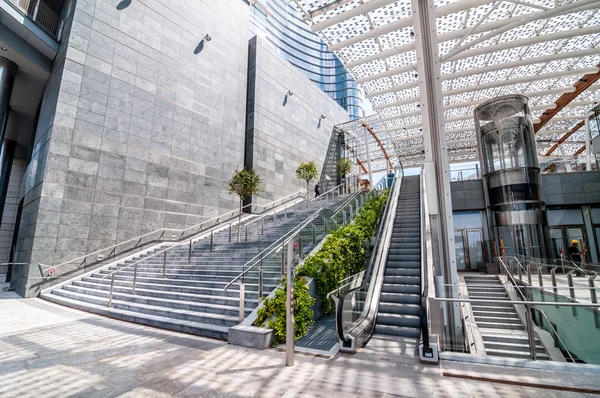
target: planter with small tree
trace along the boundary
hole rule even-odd
[[[346,175],[346,174],[350,172],[352,170],[353,164],[349,159],[345,158],[340,158],[337,163],[337,168],[341,178],[345,183]],[[348,184],[344,184],[344,189],[345,193],[348,193]]]
[[[309,202],[309,184],[311,180],[318,178],[318,174],[315,162],[311,161],[306,163],[301,163],[298,167],[296,171],[296,175],[298,179],[306,181],[307,193],[307,207]]]
[[[237,166],[232,177],[229,181],[229,192],[230,194],[234,193],[238,195],[240,200],[239,209],[238,232],[238,242],[240,241],[241,231],[241,221],[243,201],[246,198],[258,194],[259,186],[261,182],[261,177],[252,170],[248,170],[244,167],[241,171]]]

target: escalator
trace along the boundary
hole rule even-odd
[[[421,255],[420,194],[420,185],[419,176],[406,177],[402,183],[391,237],[391,243],[388,252],[374,333],[376,335],[388,335],[415,338],[420,336],[420,323]]]

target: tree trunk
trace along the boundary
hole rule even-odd
[[[240,196],[239,212],[238,225],[238,234],[237,241],[240,242],[241,234],[241,226],[242,210],[242,206],[243,200]]]

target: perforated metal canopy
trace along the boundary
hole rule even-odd
[[[538,118],[558,107],[560,111],[549,119],[537,133],[537,151],[545,155],[553,146],[582,121],[600,100],[600,81],[582,89],[575,86],[580,79],[600,74],[600,0],[435,0],[437,25],[449,155],[451,163],[478,159],[473,116],[473,110],[477,104],[500,95],[523,94],[528,96],[533,114]],[[420,164],[423,158],[422,117],[419,105],[419,92],[411,4],[411,0],[293,0],[299,13],[336,53],[364,91],[376,112],[368,121],[386,147],[391,159],[400,158],[405,166]],[[581,128],[560,143],[560,155],[569,156],[578,151],[585,140],[585,129]],[[386,160],[373,137],[366,136],[372,149],[373,170],[386,168]],[[364,162],[367,156],[359,143],[364,135],[356,134],[354,146]],[[362,122],[346,125],[350,130],[362,127]],[[565,99],[565,93],[575,93],[574,98]]]

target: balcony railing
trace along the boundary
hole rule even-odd
[[[58,41],[60,41],[62,33],[63,23],[59,15],[54,12],[46,3],[41,0],[7,0],[8,2],[13,4],[21,11],[34,21],[39,27]]]

